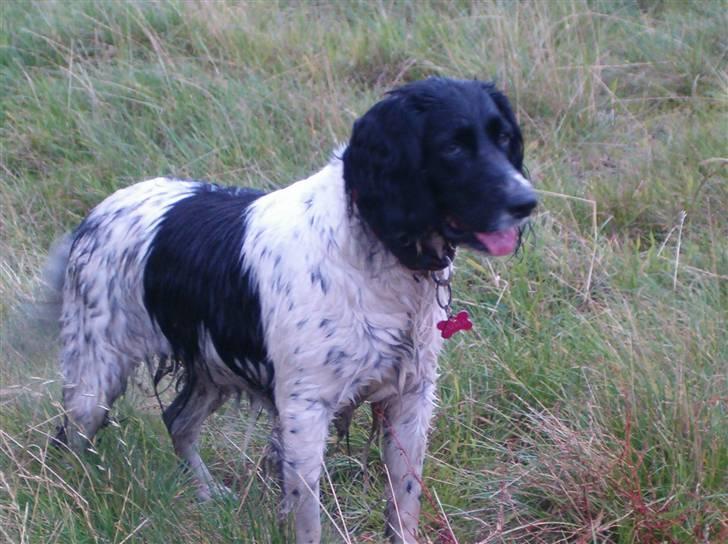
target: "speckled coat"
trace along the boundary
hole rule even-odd
[[[136,364],[146,360],[157,380],[169,370],[181,372],[183,387],[163,416],[177,452],[193,473],[202,500],[221,490],[198,455],[197,442],[203,420],[231,396],[246,392],[255,406],[267,407],[276,421],[272,444],[282,472],[283,512],[294,512],[297,542],[320,541],[319,478],[330,421],[337,416],[346,418],[361,401],[371,401],[384,421],[384,457],[388,478],[387,530],[394,542],[416,542],[422,475],[428,427],[433,411],[440,339],[436,326],[445,313],[437,300],[435,279],[450,274],[456,245],[464,245],[493,256],[512,254],[520,242],[521,228],[538,202],[523,170],[523,140],[508,99],[489,82],[432,78],[396,88],[356,121],[348,145],[314,176],[269,194],[205,183],[158,178],[122,189],[103,201],[55,251],[49,268],[66,271],[56,283],[63,292],[61,361],[67,420],[58,437],[77,447],[92,439]]]
[[[335,159],[314,176],[267,195],[253,195],[198,182],[156,178],[120,190],[97,206],[72,236],[63,297],[61,362],[65,381],[64,403],[74,429],[91,439],[137,363],[175,356],[186,358],[187,371],[195,376],[180,396],[186,402],[168,407],[164,415],[176,448],[196,476],[199,497],[206,498],[219,489],[196,451],[201,422],[230,396],[244,391],[272,412],[277,420],[275,442],[281,458],[284,512],[295,511],[298,541],[316,541],[320,538],[319,479],[329,425],[335,414],[367,400],[383,408],[385,427],[384,459],[391,481],[389,516],[390,532],[414,539],[419,511],[420,482],[427,432],[435,398],[436,360],[441,344],[435,325],[445,314],[435,301],[435,285],[428,276],[407,270],[370,234],[347,203],[340,160]],[[189,283],[216,278],[194,278],[174,256],[153,269],[148,260],[173,249],[160,246],[157,239],[176,206],[197,198],[207,211],[187,222],[236,222],[241,235],[228,243],[230,250],[215,267],[236,269],[249,280],[239,288],[212,287],[207,283],[204,292],[214,307],[236,304],[234,297],[254,299],[260,311],[249,315],[254,322],[224,323],[224,331],[210,331],[204,318],[192,315],[199,345],[191,353],[174,350],[181,332],[171,327],[166,335],[156,316],[163,313],[145,290],[163,265]],[[264,357],[255,361],[242,352],[223,359],[215,340],[259,326]],[[234,213],[221,212],[209,198],[217,192],[229,200]],[[175,312],[194,312],[196,301],[182,300]],[[209,225],[195,226],[198,236],[211,235]],[[175,251],[191,251],[189,241]],[[76,442],[71,428],[67,439]]]

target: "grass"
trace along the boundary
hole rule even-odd
[[[94,204],[119,187],[162,173],[272,189],[308,175],[323,163],[337,142],[346,141],[353,120],[393,85],[429,75],[494,78],[512,97],[525,133],[527,165],[543,197],[532,235],[520,257],[495,262],[463,251],[454,289],[457,305],[471,310],[476,332],[451,340],[443,357],[439,405],[426,466],[422,542],[718,543],[728,541],[728,241],[726,163],[728,16],[725,2],[590,1],[516,2],[220,2],[10,2],[0,5],[0,540],[16,542],[287,542],[292,532],[275,515],[276,492],[261,463],[267,423],[263,421],[247,456],[239,452],[245,420],[233,406],[210,419],[203,440],[203,458],[240,499],[197,505],[184,474],[180,472],[144,378],[113,411],[117,422],[101,433],[95,451],[80,459],[49,448],[48,439],[58,421],[60,390],[52,345],[22,318],[23,303],[31,298],[44,255],[53,238],[74,226]],[[354,542],[381,541],[383,470],[374,444],[365,486],[361,463],[370,417],[362,409],[351,435],[351,452],[332,441],[327,462],[330,481],[323,481],[326,539],[337,542],[344,528]]]

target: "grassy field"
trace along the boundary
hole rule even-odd
[[[60,388],[52,342],[24,317],[49,244],[113,190],[144,178],[165,174],[273,189],[305,176],[324,164],[336,142],[346,141],[353,120],[394,85],[430,75],[495,79],[512,98],[525,133],[527,166],[543,197],[531,234],[520,256],[496,261],[461,252],[455,290],[457,305],[471,310],[477,329],[450,342],[442,360],[439,406],[427,461],[422,542],[718,543],[728,541],[728,148],[728,4],[724,1],[444,1],[172,3],[5,0],[0,9],[0,542],[288,542],[292,532],[275,517],[276,492],[261,463],[268,421],[261,421],[252,449],[241,456],[244,416],[232,405],[208,421],[202,453],[216,475],[236,491],[240,499],[198,505],[177,464],[145,376],[114,410],[115,424],[101,432],[95,450],[80,458],[49,448],[48,438],[59,421]],[[351,450],[331,440],[324,483],[326,541],[380,542],[383,523],[383,472],[376,443],[371,451],[366,479],[361,459],[369,425],[367,409],[360,411],[351,434]]]

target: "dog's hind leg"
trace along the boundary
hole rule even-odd
[[[193,373],[189,373],[186,378],[185,386],[169,407],[164,411],[163,418],[171,437],[175,451],[179,457],[184,461],[185,467],[191,471],[197,490],[197,496],[200,501],[207,501],[214,495],[222,495],[230,493],[228,489],[215,481],[199,454],[198,442],[202,425],[205,419],[221,406],[228,399],[229,394],[208,382],[202,377],[198,377]]]
[[[61,352],[61,368],[64,380],[63,391],[63,404],[66,412],[64,424],[59,431],[57,439],[77,451],[81,451],[88,446],[106,419],[108,412],[116,399],[124,392],[129,374],[136,364],[133,359],[122,354],[109,345],[97,340],[93,335],[79,333],[63,335],[63,346]]]

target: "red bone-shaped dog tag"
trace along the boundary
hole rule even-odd
[[[441,338],[448,339],[461,330],[472,330],[473,325],[469,318],[469,315],[467,311],[460,311],[457,315],[451,316],[446,320],[438,322],[436,326],[441,332]]]

